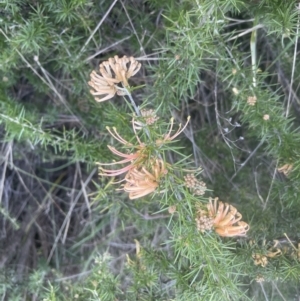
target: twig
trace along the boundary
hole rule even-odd
[[[234,174],[230,179],[231,182],[241,170],[253,156],[264,142],[265,138],[263,138],[260,142],[247,158],[240,167]]]
[[[129,37],[126,37],[114,43],[109,46],[98,51],[94,54],[90,56],[86,59],[85,58],[85,62],[88,62],[89,61],[98,55],[104,52],[105,52],[110,49],[126,40],[130,39],[131,37],[132,36],[127,36]]]
[[[293,61],[292,70],[291,78],[290,87],[291,88],[292,88],[293,83],[294,79],[295,68],[296,62],[297,53],[298,39],[300,20],[299,19],[300,5],[299,3],[297,7],[298,11],[298,20],[297,24],[296,37],[294,51]],[[292,93],[292,90],[293,89],[290,89],[289,93],[287,106],[286,111],[286,117],[288,116],[290,109],[290,105]]]
[[[3,159],[4,162],[2,172],[2,176],[0,182],[0,205],[2,201],[2,197],[4,188],[4,184],[5,178],[8,162],[8,157],[11,155],[12,151],[12,147],[13,141],[10,141],[7,145],[5,153],[6,153]]]
[[[59,231],[57,235],[53,244],[53,246],[50,252],[47,260],[47,264],[49,264],[50,261],[57,246],[58,241],[60,238],[64,229],[67,224],[74,209],[79,199],[83,193],[83,192],[82,188],[77,195],[69,210]],[[89,183],[92,177],[97,170],[96,168],[94,169],[93,169],[86,181],[84,183],[85,186]]]
[[[105,14],[97,25],[94,30],[89,37],[81,49],[78,54],[78,58],[84,50],[85,48],[93,37],[99,28],[107,17],[110,12],[115,5],[118,0],[114,0],[114,1],[109,8]]]
[[[140,40],[133,24],[131,19],[125,6],[123,2],[123,1],[120,0],[120,2],[123,8],[128,19],[134,33],[134,35],[135,35],[140,46],[140,50],[145,56],[146,54],[144,50],[144,48]]]

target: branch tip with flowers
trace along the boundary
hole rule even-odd
[[[120,161],[109,163],[97,163],[99,166],[99,175],[102,176],[114,177],[126,173],[125,178],[116,183],[125,182],[120,190],[122,190],[129,193],[129,198],[132,199],[140,198],[153,192],[158,188],[162,177],[168,173],[165,162],[161,158],[161,156],[157,153],[158,149],[153,148],[153,143],[147,144],[142,142],[137,132],[145,126],[151,125],[158,120],[153,110],[144,111],[144,116],[140,117],[145,119],[145,123],[136,120],[136,116],[133,117],[131,121],[134,134],[137,141],[136,145],[124,139],[115,128],[105,127],[111,136],[125,147],[135,148],[134,152],[125,153],[118,150],[114,147],[110,145],[107,146],[112,153],[122,158]],[[182,129],[180,125],[176,133],[172,136],[172,131],[174,123],[174,118],[171,119],[171,125],[169,131],[161,138],[156,141],[156,146],[159,146],[164,143],[171,141],[179,135],[186,127],[190,119],[189,116],[187,122]],[[101,166],[111,166],[130,163],[124,167],[117,169],[106,169]],[[146,134],[148,134],[148,128],[146,128]],[[159,145],[157,145],[157,141],[159,141]]]
[[[111,136],[126,147],[138,149],[134,152],[130,153],[124,153],[116,149],[115,147],[108,145],[109,150],[114,154],[122,158],[122,160],[111,163],[97,163],[99,166],[99,175],[113,177],[126,173],[125,178],[120,182],[127,182],[122,185],[121,191],[122,190],[129,193],[129,199],[135,199],[147,195],[155,191],[158,187],[162,177],[167,174],[167,170],[165,162],[157,157],[156,155],[152,155],[148,145],[142,142],[136,131],[136,123],[133,117],[132,122],[133,130],[137,141],[137,145],[134,145],[126,140],[120,135],[115,127],[112,128],[106,127]],[[110,169],[105,169],[101,166],[110,166],[128,163],[128,165],[119,169],[109,170]]]
[[[162,145],[172,141],[180,135],[186,128],[190,120],[190,115],[184,125],[180,124],[176,132],[172,134],[174,123],[173,116],[170,121],[170,125],[167,133],[155,140],[156,150],[148,144],[142,142],[137,132],[144,128],[146,134],[150,139],[148,126],[152,125],[159,119],[153,110],[141,110],[137,109],[138,118],[135,114],[131,121],[133,131],[137,141],[137,146],[126,140],[120,135],[115,127],[105,127],[111,136],[125,147],[135,148],[134,152],[126,153],[119,151],[115,147],[108,145],[109,150],[114,154],[122,158],[120,161],[109,163],[98,163],[101,176],[115,177],[126,173],[125,177],[119,182],[126,182],[117,190],[122,190],[129,193],[129,199],[136,199],[147,195],[156,191],[160,184],[161,180],[168,172],[166,164],[157,152]],[[141,67],[141,64],[135,61],[133,57],[127,58],[125,55],[122,59],[116,56],[102,63],[99,68],[101,76],[94,71],[91,74],[91,80],[89,84],[95,91],[90,92],[95,96],[108,94],[101,99],[96,99],[96,101],[104,101],[111,98],[116,94],[129,96],[133,106],[137,108],[135,103],[127,89],[128,85],[128,79],[137,73]],[[197,211],[196,221],[198,230],[202,232],[209,230],[214,229],[217,234],[224,237],[245,236],[249,229],[249,225],[241,220],[242,216],[234,206],[221,202],[216,198],[210,199],[205,209],[202,208]],[[207,186],[204,182],[197,180],[193,174],[189,174],[184,177],[185,185],[192,191],[194,195],[204,195]],[[124,167],[112,170],[103,168],[102,166],[111,166],[130,163]],[[122,82],[123,88],[116,85]],[[130,63],[129,67],[126,66]]]

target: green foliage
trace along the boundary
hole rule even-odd
[[[10,0],[0,2],[0,84],[1,164],[0,193],[1,249],[0,294],[4,300],[45,300],[49,301],[82,300],[162,300],[291,300],[299,297],[300,253],[299,186],[300,170],[299,99],[298,84],[300,72],[297,50],[299,31],[299,8],[291,1],[252,0],[120,1],[60,0],[52,1]],[[89,92],[89,75],[100,63],[115,55],[133,56],[143,64],[141,70],[129,80],[131,94],[97,104]],[[149,172],[152,158],[163,161],[165,170],[151,193],[135,200],[129,199],[124,187],[128,178],[121,174],[111,178],[97,175],[98,163],[107,164],[124,159],[138,151],[143,151],[142,166]],[[209,197],[217,197],[235,207],[250,227],[246,237],[220,237],[217,231],[200,231],[197,227],[201,210],[207,210]],[[202,182],[203,196],[188,186],[184,177],[192,172]],[[158,119],[144,127],[145,119],[139,115],[141,110],[152,108]],[[180,136],[167,140],[186,124],[189,115],[191,120]],[[115,169],[125,167],[117,163],[99,167]],[[117,160],[117,151],[124,153]]]

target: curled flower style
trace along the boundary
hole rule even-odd
[[[121,90],[117,85],[122,82],[123,86],[128,87],[128,79],[137,73],[141,69],[141,64],[139,63],[132,57],[129,58],[125,56],[120,59],[117,55],[113,58],[109,58],[109,60],[104,62],[100,64],[99,69],[101,75],[99,75],[94,71],[90,74],[91,80],[87,83],[94,89],[90,91],[92,95],[97,96],[108,94],[102,98],[95,97],[96,102],[102,102],[107,100],[113,97],[116,93],[119,95],[126,95],[126,92]],[[127,67],[127,63],[131,63],[129,67]]]
[[[156,144],[159,146],[165,143],[173,140],[183,132],[187,126],[190,120],[190,116],[188,116],[186,124],[182,127],[181,123],[176,133],[175,134],[171,136],[172,131],[174,123],[174,118],[171,118],[171,123],[170,128],[167,134],[164,135],[162,139],[160,139],[156,140]]]
[[[100,166],[100,171],[99,175],[105,176],[109,176],[113,177],[127,172],[136,167],[140,166],[147,158],[145,145],[141,142],[138,136],[135,137],[138,139],[139,145],[135,147],[139,150],[133,153],[124,153],[119,151],[114,147],[107,145],[111,152],[124,159],[117,162],[109,163],[97,163],[98,165],[103,166],[113,166],[118,164],[131,163],[123,168],[113,170],[105,169]],[[111,136],[125,146],[134,147],[131,143],[127,141],[122,137],[120,135],[114,126],[111,130],[108,126],[107,129]]]
[[[163,161],[159,159],[153,159],[148,169],[143,166],[139,168],[140,167],[135,167],[129,171],[125,177],[126,184],[123,185],[123,190],[129,193],[129,199],[136,199],[142,197],[151,193],[155,191],[158,186],[162,176],[163,176],[168,172]]]
[[[209,203],[207,206],[208,212],[210,217],[213,218],[213,223],[215,232],[221,236],[226,237],[241,236],[245,236],[249,229],[249,225],[241,220],[242,216],[237,210],[234,206],[219,201],[218,198],[210,199]]]

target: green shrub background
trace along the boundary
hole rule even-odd
[[[91,1],[85,0],[5,0],[0,2],[0,94],[1,148],[0,209],[0,294],[3,300],[268,300],[299,300],[300,258],[300,200],[299,192],[300,156],[299,114],[300,110],[298,45],[299,27],[299,4],[295,1],[175,0],[108,0]],[[191,122],[177,142],[168,145],[164,153],[167,161],[177,166],[182,177],[184,169],[203,168],[200,177],[210,189],[198,200],[205,203],[208,197],[216,196],[238,208],[251,228],[246,238],[221,238],[213,233],[203,234],[196,231],[192,207],[197,198],[176,183],[166,183],[167,192],[131,201],[113,185],[111,179],[98,176],[96,162],[112,162],[115,158],[106,147],[113,142],[105,127],[114,125],[127,140],[133,137],[130,121],[133,113],[127,98],[117,96],[103,103],[96,103],[89,91],[89,75],[103,61],[115,55],[133,56],[142,63],[142,68],[131,80],[133,97],[138,105],[156,110],[160,120],[157,131],[164,133],[172,116],[177,120],[174,129],[191,115]],[[252,257],[253,253],[266,254],[278,239],[281,249],[287,250],[283,255],[270,259],[266,267],[255,266]],[[293,166],[287,176],[277,170],[286,164]],[[167,208],[176,204],[177,214],[170,215]],[[257,99],[254,106],[249,105],[248,98],[255,95]],[[181,189],[182,198],[175,197],[177,189]]]

